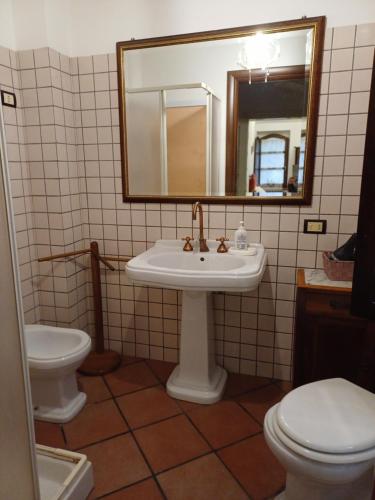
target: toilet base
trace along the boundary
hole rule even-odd
[[[373,469],[371,466],[364,474],[354,481],[346,483],[340,483],[330,484],[311,480],[288,473],[286,483],[286,489],[278,496],[274,500],[298,500],[302,499],[307,500],[371,500],[372,496],[373,483],[374,479]]]
[[[85,404],[87,399],[87,395],[82,392],[78,392],[75,398],[69,402],[70,403],[63,407],[57,407],[53,408],[45,406],[40,406],[34,407],[34,418],[38,420],[57,423],[65,423],[69,421],[75,417],[81,410]]]
[[[79,391],[75,372],[62,373],[49,371],[43,372],[36,372],[35,370],[30,372],[32,399],[35,419],[59,423],[65,423],[74,418],[83,407],[86,401],[87,397],[85,393]]]

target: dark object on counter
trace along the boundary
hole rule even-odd
[[[288,192],[294,193],[298,192],[298,185],[296,177],[293,176],[289,178],[287,184]]]
[[[357,235],[356,233],[351,236],[347,242],[333,252],[330,256],[330,260],[349,261],[354,261],[356,257]]]
[[[251,174],[249,177],[249,184],[248,188],[249,192],[254,192],[256,189],[257,185],[257,181],[256,176],[255,174]]]

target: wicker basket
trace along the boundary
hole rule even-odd
[[[354,269],[354,261],[342,261],[330,260],[329,257],[332,252],[328,251],[324,251],[322,255],[323,259],[323,264],[324,270],[327,276],[330,280],[337,281],[352,281]]]

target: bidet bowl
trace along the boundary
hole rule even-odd
[[[47,372],[53,371],[59,373],[66,368],[71,371],[73,371],[78,368],[91,349],[91,338],[84,331],[68,328],[53,327],[44,325],[25,325],[24,332],[25,330],[26,347],[30,373],[36,374],[40,376],[44,373],[48,376]]]

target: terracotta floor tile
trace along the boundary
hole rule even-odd
[[[126,418],[130,427],[137,428],[181,413],[181,409],[175,401],[167,395],[164,386],[159,386],[153,387],[117,398],[117,401],[121,410]]]
[[[65,440],[64,439],[61,425],[49,422],[39,421],[35,420],[34,422],[36,443],[48,446],[59,448],[66,448]]]
[[[246,490],[253,500],[262,500],[273,496],[282,489],[285,482],[285,472],[279,463],[269,449],[264,439],[263,435],[257,435],[221,450],[218,453],[221,458],[230,470]]]
[[[135,363],[144,361],[144,359],[131,356],[123,356],[122,359],[122,365],[127,365]]]
[[[147,479],[147,480],[128,487],[124,489],[105,497],[105,500],[163,500],[163,497],[157,485],[153,479]]]
[[[205,407],[206,405],[182,400],[176,399],[176,401],[183,411],[188,412],[186,411],[191,411],[191,410]]]
[[[293,388],[293,386],[292,382],[288,381],[281,380],[277,380],[276,383],[282,390],[286,393],[290,392]]]
[[[70,449],[76,449],[127,431],[128,429],[120,413],[113,400],[110,400],[102,402],[88,405],[70,422],[64,425],[64,429],[68,445]]]
[[[106,400],[111,398],[112,396],[105,383],[102,377],[95,377],[81,376],[78,380],[78,384],[81,391],[87,394],[87,403],[94,403]]]
[[[95,487],[89,498],[97,498],[102,495],[119,489],[146,478],[151,475],[149,469],[140,452],[133,438],[129,433],[79,450],[86,455],[93,465]]]
[[[231,475],[219,459],[213,454],[200,458],[159,475],[158,479],[168,500],[246,500],[248,497]]]
[[[222,401],[213,405],[206,405],[202,408],[196,409],[189,412],[189,416],[196,426],[209,442],[213,448],[217,449],[246,437],[257,433],[262,430],[261,426],[240,407],[236,402],[230,401]]]
[[[254,416],[259,423],[263,425],[264,417],[269,408],[275,404],[280,401],[285,394],[276,384],[273,384],[255,391],[249,393],[238,398],[237,401],[248,411]]]
[[[145,362],[139,362],[128,365],[124,365],[112,373],[105,375],[105,378],[113,394],[116,396],[132,392],[158,384],[159,382]]]
[[[159,472],[173,466],[177,465],[208,452],[209,448],[205,442],[185,416],[181,415],[167,420],[135,431],[135,436],[138,441],[154,471]]]
[[[225,391],[225,397],[228,398],[234,397],[254,389],[270,384],[271,380],[266,378],[247,375],[238,374],[234,373],[228,373],[228,378]]]
[[[171,373],[175,367],[176,363],[162,361],[156,360],[150,360],[152,359],[146,361],[148,365],[160,381],[165,385]]]

